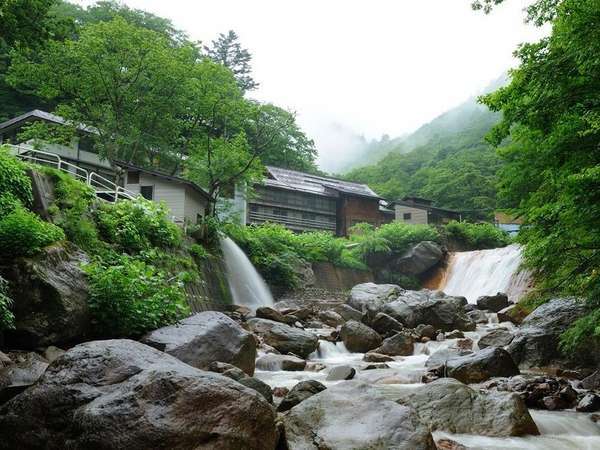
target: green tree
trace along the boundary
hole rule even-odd
[[[215,62],[223,65],[232,71],[237,81],[239,88],[244,92],[258,88],[258,83],[254,81],[251,75],[251,68],[250,64],[252,57],[248,50],[241,47],[237,34],[232,29],[226,34],[221,33],[216,40],[212,41],[211,45],[205,47],[206,55]]]

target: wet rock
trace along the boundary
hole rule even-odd
[[[478,344],[479,348],[483,349],[489,347],[503,347],[509,345],[512,341],[514,337],[512,332],[504,328],[496,328],[483,336],[479,339]]]
[[[437,334],[437,332],[436,328],[431,325],[419,324],[415,329],[415,330],[419,337],[423,338],[424,337],[431,339],[435,338]]]
[[[4,331],[6,343],[15,348],[28,349],[66,343],[84,338],[90,332],[90,317],[88,303],[88,293],[89,289],[86,275],[81,268],[82,264],[89,262],[86,255],[71,245],[56,245],[45,249],[37,256],[30,258],[18,258],[9,266],[3,268],[3,275],[10,283],[10,295],[14,302],[12,308],[15,318],[15,329]]]
[[[269,307],[258,307],[255,314],[257,318],[260,318],[288,324],[289,325],[293,325],[297,318],[296,316],[287,316],[283,314],[279,311],[273,308]]]
[[[0,368],[10,365],[14,364],[14,363],[10,358],[9,356],[4,353],[0,351]]]
[[[400,331],[404,328],[402,324],[395,319],[388,315],[384,313],[378,312],[369,320],[369,315],[365,315],[362,322],[369,326],[382,336],[389,336],[395,334]]]
[[[289,410],[303,401],[320,392],[324,391],[326,388],[323,384],[315,380],[306,380],[308,381],[303,381],[295,385],[285,396],[279,405],[276,411],[284,412]]]
[[[246,373],[237,367],[227,363],[217,362],[213,362],[208,365],[207,370],[217,373],[237,381],[241,380],[248,377]]]
[[[478,324],[487,324],[489,320],[485,312],[484,311],[475,309],[468,312],[466,314],[471,320]]]
[[[479,392],[456,380],[446,378],[437,380],[418,388],[400,389],[398,393],[389,394],[391,398],[416,410],[420,418],[433,430],[440,430],[452,433],[475,434],[489,436],[520,436],[530,434],[539,435],[537,427],[523,401],[516,394],[494,393]]]
[[[483,310],[488,310],[496,313],[509,306],[508,296],[503,293],[497,293],[496,295],[486,296],[482,296],[478,298],[476,302],[478,309]]]
[[[584,396],[577,404],[576,409],[579,412],[595,412],[600,410],[600,397],[595,394],[589,393]]]
[[[364,367],[363,370],[368,370],[385,369],[389,369],[390,367],[388,364],[384,363],[372,363],[374,364],[370,364]]]
[[[281,370],[286,371],[303,371],[306,367],[307,363],[306,360],[290,355],[283,355],[267,354],[260,357],[256,360],[256,368],[261,370],[270,371],[277,371]]]
[[[318,344],[318,337],[312,333],[292,327],[288,325],[264,319],[257,319],[250,319],[247,323],[248,328],[253,332],[261,337],[267,344],[272,346],[282,353],[291,353],[299,356],[305,358],[317,348]]]
[[[239,380],[239,383],[249,388],[254,390],[262,395],[269,403],[273,404],[273,393],[271,388],[269,385],[258,379],[253,377],[246,377]]]
[[[354,378],[356,371],[353,367],[346,365],[342,365],[340,366],[336,366],[331,369],[327,376],[326,381],[330,381],[349,380]]]
[[[446,339],[461,339],[465,337],[463,332],[459,330],[453,330],[453,331],[446,333],[445,336]]]
[[[565,357],[558,348],[559,337],[570,325],[585,313],[585,307],[584,303],[573,298],[556,298],[540,306],[525,318],[521,326],[516,332],[513,340],[507,349],[517,364],[523,368],[555,366],[556,365],[565,367],[574,366],[582,366],[590,363],[594,356],[579,352],[573,356],[571,361],[565,361]]]
[[[378,353],[371,351],[364,354],[363,361],[368,362],[378,363],[394,361],[394,358],[390,356],[379,353]]]
[[[290,391],[288,388],[284,387],[276,387],[272,389],[273,396],[282,398],[286,396],[289,392]]]
[[[341,315],[334,311],[328,310],[330,311],[326,311],[320,312],[318,316],[319,320],[325,324],[334,328],[338,326],[343,324],[345,321]]]
[[[436,441],[436,445],[438,450],[469,450],[465,446],[457,442],[450,439],[440,439]]]
[[[362,313],[349,305],[345,304],[340,304],[333,310],[336,312],[341,316],[342,316],[345,321],[353,320],[361,322],[362,318]]]
[[[464,339],[460,339],[456,341],[455,347],[461,350],[472,350],[473,346],[473,342],[470,338],[466,338]]]
[[[452,358],[459,356],[463,356],[468,355],[474,352],[466,350],[462,350],[455,348],[445,348],[437,351],[430,356],[425,363],[425,366],[430,369],[440,368],[446,365],[447,361]]]
[[[371,328],[357,321],[347,321],[342,327],[340,331],[340,336],[346,347],[350,352],[355,352],[364,353],[378,347],[382,342],[381,336]]]
[[[277,438],[275,415],[271,406],[260,394],[218,374],[199,370],[167,354],[135,341],[127,340],[92,341],[76,346],[52,363],[39,382],[0,407],[0,433],[6,448],[64,448],[65,444],[74,449],[127,448],[131,449],[164,448],[259,449],[271,450],[275,447]]]
[[[499,311],[497,314],[499,322],[511,322],[516,325],[520,325],[527,315],[526,311],[522,308],[515,304],[513,304]]]
[[[414,346],[414,340],[412,336],[406,333],[396,333],[394,336],[385,339],[380,347],[379,346],[374,352],[392,356],[408,356],[413,354]]]
[[[57,347],[53,346],[48,346],[44,351],[44,358],[50,363],[52,362],[65,353],[65,350],[63,350]]]
[[[410,247],[408,250],[393,262],[393,268],[398,272],[409,275],[418,275],[422,274],[436,265],[441,261],[444,255],[442,249],[437,243],[430,241],[424,241]]]
[[[222,313],[214,311],[206,311],[187,318],[174,325],[161,328],[153,331],[144,336],[141,341],[146,344],[165,352],[196,368],[205,369],[213,362],[224,362],[232,364],[241,369],[249,375],[253,375],[254,371],[256,355],[256,342],[253,336],[242,328],[239,324]]]
[[[581,385],[584,389],[593,390],[600,390],[600,370],[597,370],[585,378],[581,381]]]
[[[316,372],[318,372],[326,368],[327,366],[321,363],[309,362],[307,362],[305,371]]]
[[[0,368],[0,402],[4,402],[20,393],[33,384],[43,375],[48,366],[48,361],[36,353],[32,352],[12,352],[9,359],[12,363]]]
[[[368,310],[377,311],[381,309],[385,304],[395,300],[402,291],[400,287],[396,285],[390,284],[363,283],[355,286],[352,289],[347,304],[353,308],[363,313]]]
[[[335,385],[309,398],[293,408],[289,412],[283,419],[285,426],[287,442],[290,449],[316,450],[321,449],[383,449],[392,448],[409,450],[435,450],[435,445],[428,429],[420,421],[412,409],[385,399],[371,387],[363,383],[347,382]]]
[[[490,347],[465,356],[458,356],[450,358],[445,365],[447,376],[454,378],[464,383],[478,383],[486,380],[492,377],[507,377],[519,374],[519,370],[509,353],[502,348]]]

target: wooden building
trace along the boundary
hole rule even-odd
[[[462,217],[460,212],[443,208],[434,207],[431,200],[416,197],[405,197],[401,200],[392,202],[395,213],[395,220],[411,224],[445,224],[453,220],[460,221]]]

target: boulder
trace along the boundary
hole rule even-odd
[[[426,338],[430,339],[430,340],[435,338],[437,334],[437,332],[436,328],[431,325],[419,324],[415,329],[416,332],[420,338]]]
[[[277,441],[275,415],[271,406],[259,393],[221,375],[197,369],[167,354],[138,342],[128,340],[89,341],[73,348],[51,364],[39,382],[0,407],[0,431],[5,448],[47,448],[100,449],[117,448],[140,449],[157,448],[264,449],[273,450]]]
[[[262,395],[269,403],[273,404],[273,393],[271,388],[269,385],[258,379],[253,377],[245,377],[237,381],[241,384],[249,388],[254,390]]]
[[[380,347],[374,350],[378,353],[391,356],[409,356],[413,354],[414,346],[414,340],[412,336],[406,333],[402,332],[396,334],[393,336],[385,339]]]
[[[369,282],[357,285],[352,288],[347,304],[353,308],[363,313],[369,310],[378,311],[386,304],[396,299],[403,290],[399,286],[392,284],[377,284]]]
[[[503,393],[486,393],[473,389],[457,380],[444,378],[422,386],[418,388],[402,389],[393,398],[400,403],[414,408],[421,420],[427,424],[433,432],[438,430],[453,433],[505,437],[510,436],[539,435],[538,429],[522,399],[517,394]]]
[[[600,397],[592,393],[588,393],[580,400],[575,409],[579,412],[595,412],[600,410]]]
[[[254,318],[249,320],[246,324],[251,331],[259,336],[269,345],[273,347],[282,353],[291,353],[299,356],[305,358],[317,348],[318,344],[318,337],[312,333],[281,323],[265,319]]]
[[[457,356],[449,358],[445,366],[445,370],[448,376],[467,384],[472,383],[478,383],[486,380],[492,377],[509,377],[520,373],[518,368],[508,352],[502,348],[494,347],[490,347],[464,356]]]
[[[443,293],[440,293],[425,290],[421,291],[404,291],[397,300],[390,302],[383,306],[382,311],[391,316],[409,328],[414,328],[421,324],[430,325],[437,329],[444,331],[460,330],[465,331],[471,331],[475,330],[476,325],[467,315],[457,298],[451,297],[445,297]]]
[[[594,355],[586,355],[580,352],[573,356],[571,361],[567,360],[558,348],[559,337],[572,323],[584,315],[585,311],[585,303],[574,298],[555,298],[537,308],[523,320],[521,327],[516,331],[514,339],[507,349],[517,364],[523,368],[559,366],[568,367],[573,365],[580,366],[589,365]]]
[[[488,317],[485,311],[476,309],[469,311],[466,314],[470,320],[471,320],[478,324],[487,324],[489,321]]]
[[[391,448],[401,450],[436,450],[430,431],[419,420],[414,411],[410,408],[384,398],[368,385],[351,381],[344,383],[340,383],[312,396],[291,409],[283,419],[288,448],[292,450],[299,449],[305,450],[334,449],[386,449]]]
[[[387,362],[394,361],[394,358],[390,356],[383,354],[371,351],[366,353],[363,357],[363,361],[367,362],[376,363],[382,363]]]
[[[356,371],[353,367],[346,365],[341,365],[339,366],[334,366],[329,372],[326,378],[327,381],[332,381],[349,380],[355,377]]]
[[[146,344],[165,352],[196,368],[205,369],[213,362],[223,362],[233,364],[241,369],[249,375],[253,375],[255,366],[256,350],[256,342],[253,336],[242,328],[239,324],[222,313],[214,311],[206,311],[189,317],[174,325],[161,328],[153,331],[144,336],[141,341]]]
[[[407,251],[398,258],[394,260],[393,265],[394,270],[403,274],[410,275],[421,275],[439,263],[444,258],[444,253],[441,247],[437,243],[430,241],[424,241],[410,247]]]
[[[341,315],[334,311],[329,310],[327,311],[323,311],[319,313],[318,318],[321,322],[331,327],[335,328],[340,325],[342,325],[345,321]]]
[[[287,393],[285,395],[278,407],[276,411],[283,412],[287,411],[308,398],[326,389],[326,387],[321,383],[315,380],[306,380],[308,381],[303,381],[297,384]]]
[[[403,329],[403,325],[392,317],[382,312],[378,312],[370,321],[367,314],[363,320],[367,319],[368,320],[364,322],[378,333],[383,336],[387,336],[395,334]]]
[[[461,339],[465,337],[463,332],[458,330],[454,330],[447,333],[445,333],[445,338],[448,339]]]
[[[478,309],[483,310],[488,310],[496,313],[509,306],[508,296],[506,294],[498,292],[496,295],[484,296],[477,298],[476,302]]]
[[[62,349],[55,346],[48,346],[44,351],[44,358],[50,363],[52,362],[65,353],[65,350],[62,350]]]
[[[498,311],[497,315],[499,322],[510,322],[516,325],[520,325],[523,321],[527,315],[527,311],[523,308],[516,304],[512,304],[507,307],[499,311]]]
[[[597,370],[585,378],[581,381],[581,385],[584,389],[593,390],[600,390],[600,370]]]
[[[479,348],[481,349],[489,347],[503,347],[509,345],[512,341],[514,337],[513,333],[505,328],[496,328],[484,335],[479,339],[478,344]]]
[[[260,307],[256,309],[256,317],[270,320],[288,324],[292,325],[295,321],[295,317],[288,317],[283,314],[279,311],[273,308],[269,307]]]
[[[468,355],[473,353],[472,351],[455,348],[445,348],[437,351],[430,356],[425,363],[425,367],[429,369],[438,369],[444,367],[449,359],[459,356],[463,356]]]
[[[338,313],[346,321],[353,320],[358,321],[362,321],[362,313],[349,305],[345,304],[340,304],[334,308],[334,311]]]
[[[382,344],[382,339],[380,335],[368,326],[356,321],[347,321],[342,327],[340,331],[340,337],[349,352],[355,352],[364,353],[377,347]]]
[[[306,364],[306,360],[290,355],[265,354],[256,360],[256,368],[261,370],[270,371],[301,371],[305,370]]]
[[[217,373],[237,381],[239,381],[249,376],[246,373],[237,367],[227,363],[218,362],[213,362],[208,366],[207,370]]]
[[[20,393],[33,384],[43,375],[49,364],[47,360],[33,352],[14,352],[10,353],[10,362],[12,363],[0,368],[0,404]]]
[[[18,258],[10,266],[2,268],[3,277],[10,282],[10,295],[14,302],[12,308],[15,318],[15,328],[4,332],[7,344],[14,348],[31,349],[53,345],[58,345],[82,339],[90,333],[90,316],[88,304],[88,284],[86,276],[81,268],[82,264],[89,262],[86,255],[72,245],[57,245],[44,249],[39,255],[29,258]]]

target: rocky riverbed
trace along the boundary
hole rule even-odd
[[[18,352],[2,354],[0,424],[0,448],[82,448],[311,449],[600,449],[600,376],[584,357],[567,361],[557,349],[557,336],[583,312],[577,300],[554,298],[522,321],[510,315],[511,302],[502,294],[484,297],[470,305],[465,298],[434,291],[407,291],[396,286],[367,283],[356,286],[346,299],[288,299],[254,311],[236,306],[229,313],[207,312],[197,314],[176,325],[153,331],[137,341],[115,340],[85,342],[64,351],[52,346],[43,352]]]

